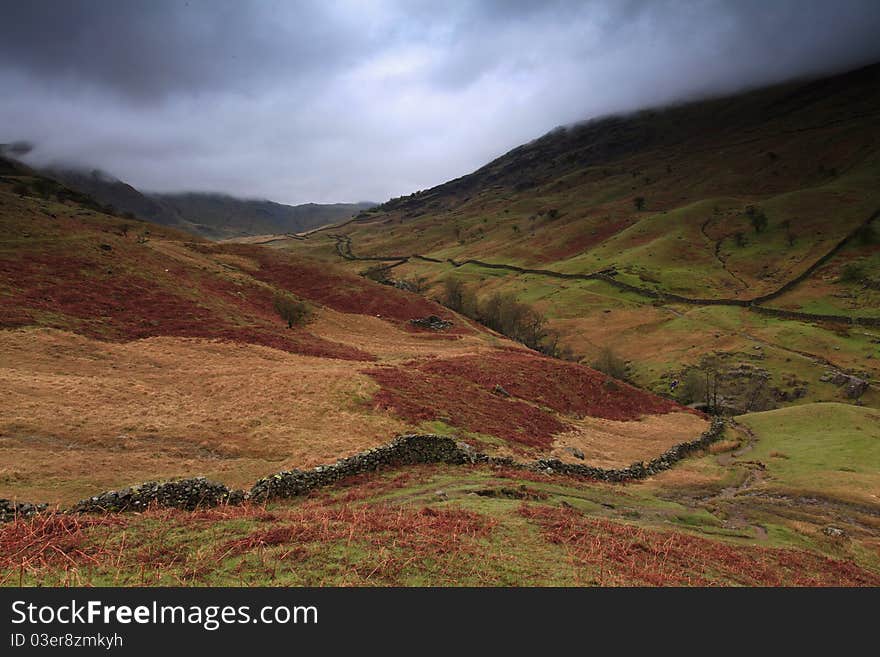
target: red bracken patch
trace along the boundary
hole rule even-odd
[[[33,324],[71,330],[93,338],[125,341],[155,336],[201,337],[257,344],[296,353],[321,357],[373,361],[375,357],[358,349],[314,336],[305,329],[288,330],[272,309],[271,292],[258,285],[241,284],[186,267],[143,248],[136,251],[122,240],[115,240],[111,251],[100,251],[96,244],[87,244],[81,251],[69,254],[50,251],[5,253],[0,260],[0,290],[5,289],[0,306],[0,326],[11,327]]]
[[[449,311],[438,304],[418,295],[351,275],[326,264],[299,259],[295,260],[271,249],[235,244],[215,248],[227,253],[245,256],[256,260],[260,266],[259,270],[248,272],[254,277],[293,292],[302,297],[340,312],[377,316],[400,323],[408,330],[431,333],[429,329],[420,329],[411,325],[410,320],[434,315],[454,321],[454,325],[445,331],[445,335],[470,333],[474,330],[461,321],[456,321]]]
[[[379,383],[382,388],[374,399],[378,407],[391,409],[403,418],[415,422],[440,420],[468,431],[495,436],[529,447],[549,448],[554,434],[564,431],[567,427],[551,413],[519,400],[507,399],[492,393],[491,389],[456,376],[445,376],[423,371],[418,367],[383,367],[364,371]]]
[[[429,556],[436,557],[451,553],[465,554],[472,550],[470,543],[473,539],[488,536],[496,524],[495,520],[479,513],[457,508],[434,509],[426,507],[421,510],[384,504],[332,507],[316,503],[307,503],[287,513],[285,518],[286,524],[253,532],[247,536],[227,542],[218,551],[219,558],[249,552],[260,548],[281,545],[292,545],[315,542],[325,544],[341,540],[359,540],[377,548],[385,548],[392,543],[398,549],[413,550],[422,557]]]
[[[644,415],[694,411],[675,403],[611,378],[586,366],[531,354],[524,351],[506,351],[487,355],[467,356],[426,362],[415,366],[419,371],[439,377],[465,380],[489,390],[500,384],[511,396],[545,406],[565,415],[597,417],[614,420],[635,420]]]
[[[378,406],[391,409],[403,418],[414,422],[440,420],[469,431],[491,435],[530,447],[549,448],[554,434],[566,430],[567,426],[550,411],[571,416],[590,416],[622,421],[634,420],[646,415],[692,410],[611,378],[588,367],[536,355],[520,350],[503,350],[496,353],[412,362],[400,367],[387,367],[365,370],[382,388],[375,398]],[[501,386],[511,397],[495,393],[495,386]]]
[[[95,528],[115,528],[125,525],[125,517],[112,515],[93,517],[47,512],[28,518],[20,517],[5,523],[0,523],[0,574],[0,585],[15,584],[14,578],[48,569],[106,562],[114,557],[105,547],[89,540],[89,531]]]
[[[550,262],[566,259],[580,254],[592,247],[603,242],[632,225],[633,221],[628,218],[615,221],[605,221],[592,232],[579,232],[576,236],[567,237],[563,244],[550,246],[541,249],[541,259],[545,262]]]
[[[600,585],[701,586],[716,584],[730,584],[774,586],[880,586],[880,577],[853,564],[835,560],[806,551],[748,546],[736,546],[676,532],[663,532],[586,516],[575,510],[522,504],[519,514],[537,523],[541,527],[545,540],[566,548],[573,566],[595,571]]]

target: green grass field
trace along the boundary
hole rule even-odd
[[[768,486],[807,495],[814,494],[835,496],[873,505],[880,503],[880,414],[877,410],[836,403],[821,403],[751,414],[741,417],[740,421],[751,429],[758,438],[754,448],[743,457],[765,463]]]

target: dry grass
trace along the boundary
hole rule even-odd
[[[727,440],[722,440],[711,445],[708,451],[712,454],[719,454],[728,452],[737,448],[742,444],[736,440],[729,439]]]
[[[708,421],[690,413],[680,413],[646,416],[637,421],[616,421],[597,418],[586,418],[572,422],[577,429],[558,435],[554,441],[552,454],[564,461],[575,463],[583,462],[602,467],[623,467],[640,460],[649,460],[675,444],[695,439],[708,428]],[[585,454],[584,462],[577,459],[563,448],[567,447],[578,448]]]
[[[122,485],[160,476],[211,474],[232,485],[242,485],[281,467],[315,465],[383,443],[406,426],[399,420],[366,404],[377,388],[370,378],[359,373],[357,363],[295,355],[259,346],[180,338],[153,338],[122,344],[100,342],[61,331],[30,329],[0,332],[0,387],[6,392],[0,399],[0,441],[6,454],[0,470],[0,496],[64,502],[112,485]]]
[[[493,345],[520,348],[517,344],[511,341],[482,334],[452,335],[443,332],[431,333],[406,331],[378,317],[341,313],[325,308],[314,323],[310,324],[309,329],[316,334],[328,340],[360,349],[375,355],[382,361],[432,357],[453,357],[462,355],[486,353],[493,349]],[[456,321],[465,322],[464,318],[456,318]]]
[[[293,354],[261,346],[190,338],[155,337],[126,343],[108,343],[54,329],[19,329],[0,332],[0,385],[7,392],[0,400],[0,441],[5,457],[0,469],[0,497],[66,504],[99,491],[152,479],[205,475],[235,486],[248,486],[258,478],[278,469],[318,465],[388,441],[392,436],[415,426],[372,404],[378,388],[361,363]],[[693,414],[677,413],[630,422],[589,419],[573,420],[578,429],[560,436],[555,453],[570,460],[560,447],[580,447],[591,463],[613,467],[652,457],[674,443],[692,439],[705,428],[705,422]],[[440,341],[429,334],[409,333],[378,318],[348,315],[324,309],[310,328],[318,335],[378,354],[387,363],[416,357],[488,354],[492,348],[486,335],[471,334]]]

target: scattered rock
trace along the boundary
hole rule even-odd
[[[510,393],[506,389],[497,383],[493,388],[493,393],[505,397],[511,397]]]
[[[585,456],[583,452],[579,449],[575,447],[569,447],[564,447],[564,451],[570,454],[577,459],[584,460]]]
[[[839,528],[831,526],[827,526],[822,530],[825,535],[836,538],[846,537],[846,532]]]
[[[446,329],[452,326],[453,322],[441,318],[435,315],[431,315],[425,318],[415,319],[409,320],[412,325],[437,331]]]
[[[821,381],[830,382],[839,387],[843,387],[845,396],[850,399],[859,399],[869,387],[869,383],[866,379],[839,371],[830,371],[820,378]]]
[[[870,384],[866,380],[853,376],[850,379],[846,385],[845,392],[846,397],[850,399],[857,399],[861,397],[868,388]]]
[[[522,484],[518,489],[508,487],[483,489],[475,491],[476,495],[483,497],[528,500],[544,500],[549,496],[541,491],[529,488]]]

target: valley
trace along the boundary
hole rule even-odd
[[[880,575],[880,65],[842,74],[554,129],[461,178],[374,207],[344,208],[320,224],[276,231],[272,222],[243,224],[254,210],[195,196],[186,199],[188,216],[205,219],[201,230],[179,221],[145,221],[96,200],[71,177],[66,183],[12,160],[0,159],[0,494],[0,581],[5,585],[580,585],[879,586]],[[405,453],[372,463],[399,435],[456,447],[456,459]],[[226,497],[165,503],[153,491],[167,485],[200,491],[207,476]],[[139,509],[99,507],[105,499],[138,499]],[[355,474],[331,474],[362,461]]]

